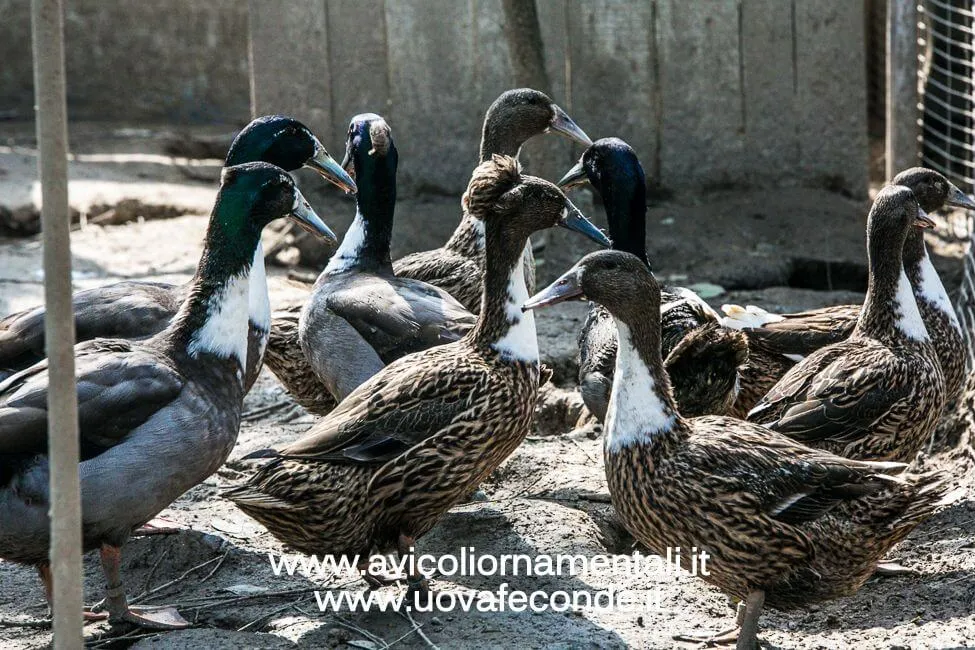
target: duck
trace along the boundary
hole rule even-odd
[[[624,251],[593,252],[525,304],[531,311],[575,297],[600,302],[612,315],[619,343],[613,387],[604,430],[605,472],[612,503],[624,527],[651,552],[662,555],[677,547],[704,551],[680,554],[682,567],[744,603],[741,627],[709,638],[712,643],[736,642],[737,649],[754,649],[762,607],[788,610],[852,594],[872,575],[878,559],[934,511],[944,497],[944,481],[939,473],[908,474],[904,463],[853,460],[801,444],[763,426],[727,416],[684,417],[678,409],[662,359],[661,289],[643,260]]]
[[[553,183],[523,174],[513,156],[495,156],[476,167],[463,199],[470,214],[484,222],[486,256],[481,308],[476,324],[461,340],[400,357],[355,389],[299,440],[279,450],[261,450],[248,457],[271,459],[241,483],[222,493],[288,547],[304,554],[357,556],[365,569],[371,552],[397,551],[404,556],[412,555],[414,545],[452,506],[461,502],[519,446],[529,432],[540,381],[539,357],[534,317],[519,308],[528,295],[522,264],[523,249],[531,234],[557,224],[609,245],[604,235],[583,216]],[[421,575],[410,576],[410,589],[420,598],[427,588]],[[362,192],[366,186],[364,177],[358,176]],[[365,575],[370,584],[379,578]]]
[[[338,402],[390,362],[407,354],[458,340],[474,326],[475,317],[446,291],[428,283],[395,276],[390,255],[390,245],[395,207],[398,155],[390,127],[384,118],[373,112],[354,116],[350,124],[344,166],[351,168],[359,187],[356,197],[356,216],[340,245],[317,280],[299,318],[299,343],[310,367],[333,398]]]
[[[544,93],[530,88],[520,88],[505,91],[492,103],[485,115],[480,146],[480,162],[488,160],[494,155],[508,155],[516,158],[523,144],[533,137],[551,131],[587,145],[592,141],[566,112]],[[481,291],[480,280],[483,273],[483,233],[477,220],[464,213],[456,230],[444,246],[437,249],[413,253],[393,262],[393,273],[399,278],[412,280],[443,289],[471,314],[476,315],[480,307]],[[299,319],[306,301],[298,300],[281,306],[273,312],[266,360],[267,366],[298,404],[314,415],[326,415],[337,402],[331,392],[321,390],[321,382],[308,364],[299,340]],[[525,271],[530,291],[534,288],[534,258],[530,245],[525,246]]]
[[[308,205],[285,170],[259,161],[225,168],[211,217],[199,266],[182,306],[162,331],[144,340],[95,338],[75,345],[79,432],[83,551],[99,549],[107,584],[106,601],[110,620],[155,629],[169,629],[189,626],[173,607],[145,608],[128,606],[120,572],[121,549],[132,531],[171,504],[175,499],[214,473],[224,462],[235,443],[240,425],[247,359],[251,278],[261,254],[259,245],[262,228],[273,220],[290,216],[328,239],[336,237]],[[49,558],[49,462],[47,440],[48,364],[46,359],[0,382],[0,559],[37,567],[49,601],[53,598]]]
[[[735,407],[735,414],[744,417],[785,373],[801,358],[825,346],[849,338],[856,325],[862,305],[839,305],[790,314],[773,314],[755,306],[723,305],[726,316],[722,321],[727,326],[745,329],[754,363],[748,363],[743,370],[740,395]],[[911,229],[906,240],[903,255],[905,270],[923,320],[932,340],[945,376],[946,392],[946,405],[954,403],[962,393],[966,371],[962,330],[949,296],[927,252],[922,229]],[[975,202],[937,171],[916,166],[900,173],[890,183],[911,188],[923,212],[931,213],[950,206],[975,210]]]
[[[532,137],[550,132],[559,134],[588,147],[593,142],[568,114],[543,92],[528,87],[505,91],[494,101],[486,112],[482,128],[479,157],[480,162],[488,161],[494,155],[505,155],[517,158],[521,148]],[[454,297],[472,313],[477,314],[480,307],[481,295],[480,279],[483,272],[484,235],[480,222],[465,212],[456,230],[442,247],[427,251],[411,253],[393,263],[396,276],[420,280],[442,288]],[[535,284],[535,265],[530,244],[525,250],[525,269],[529,290],[533,292]]]
[[[945,377],[903,264],[905,242],[911,229],[933,227],[934,223],[920,208],[913,192],[907,187],[889,184],[878,193],[867,219],[868,289],[851,337],[817,350],[792,367],[749,413],[747,419],[812,446],[853,459],[911,462],[935,428],[945,401]]]
[[[741,332],[721,326],[717,312],[691,290],[681,287],[668,287],[663,290],[663,349],[665,361],[681,411],[689,416],[726,413],[735,401],[738,387],[738,368],[744,363],[748,353],[747,340]],[[646,177],[635,151],[622,139],[611,137],[598,140],[584,152],[575,166],[557,183],[564,191],[588,182],[602,197],[614,250],[620,250],[635,255],[650,268],[646,247]],[[615,326],[608,310],[592,302],[579,338],[580,358],[578,378],[583,402],[599,423],[604,421],[613,379],[617,346]]]
[[[77,341],[104,338],[144,339],[163,330],[177,313],[193,285],[192,281],[183,285],[142,281],[123,281],[78,292],[73,297]],[[302,167],[310,168],[345,191],[354,192],[356,188],[354,181],[329,154],[318,138],[298,120],[284,115],[266,115],[252,121],[234,138],[226,158],[225,167],[262,160],[291,172]],[[0,380],[45,358],[44,345],[44,307],[40,306],[6,316],[0,323]],[[270,324],[252,317],[249,343],[250,353],[245,384],[249,390],[260,372]],[[252,269],[253,304],[250,309],[255,316],[266,312],[267,291],[263,254]]]

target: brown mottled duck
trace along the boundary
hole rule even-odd
[[[736,399],[738,387],[738,368],[745,362],[748,352],[745,336],[738,331],[721,326],[716,312],[692,291],[681,287],[665,287],[663,291],[663,354],[681,412],[689,416],[727,413]],[[643,169],[633,149],[619,138],[605,138],[597,141],[585,151],[579,161],[558,183],[564,190],[587,181],[599,192],[605,207],[613,248],[634,254],[649,265],[646,249],[646,180]],[[579,375],[580,391],[587,408],[600,422],[604,421],[612,384],[617,345],[615,324],[604,307],[592,303],[579,340],[580,354]]]
[[[529,430],[539,384],[539,364],[534,317],[519,308],[528,297],[521,255],[531,233],[560,224],[609,245],[602,234],[576,210],[555,185],[541,179],[522,175],[515,158],[496,156],[476,168],[464,198],[469,213],[484,222],[486,251],[481,310],[475,327],[461,340],[402,357],[359,386],[300,440],[280,450],[257,453],[274,458],[242,484],[228,490],[225,495],[287,545],[303,553],[359,556],[361,562],[373,551],[410,553],[415,540],[423,536],[450,507],[464,500],[523,441]],[[423,591],[426,585],[414,575],[410,587]]]
[[[722,642],[737,640],[738,649],[755,648],[759,617],[764,604],[777,609],[791,609],[855,593],[874,571],[877,560],[932,512],[944,491],[937,474],[905,475],[903,464],[857,461],[805,446],[756,424],[724,416],[683,417],[676,406],[661,355],[660,288],[642,260],[625,252],[604,251],[588,255],[558,280],[525,304],[529,309],[576,297],[597,301],[610,311],[618,330],[619,350],[605,429],[604,453],[607,480],[614,508],[627,529],[653,552],[663,555],[673,547],[696,548],[709,554],[705,580],[745,603],[741,629],[725,633]],[[680,559],[689,570],[691,561],[685,554]]]
[[[853,333],[862,305],[838,305],[791,314],[773,314],[754,306],[744,308],[727,304],[724,309],[728,317],[722,321],[729,326],[746,328],[752,360],[743,367],[740,396],[735,406],[735,414],[743,418],[790,368],[801,358],[825,346],[848,338]],[[908,234],[903,253],[904,266],[922,317],[936,351],[945,377],[947,405],[951,403],[960,395],[965,379],[965,359],[961,328],[949,297],[927,253],[922,230],[915,228]],[[912,190],[922,210],[928,214],[949,205],[975,210],[975,202],[937,171],[917,167],[906,170],[895,177],[891,184],[905,186]]]
[[[932,433],[945,403],[945,380],[938,357],[920,311],[902,261],[905,242],[910,230],[934,224],[920,209],[911,189],[893,184],[880,190],[867,219],[867,246],[869,277],[867,294],[850,338],[817,350],[789,370],[748,415],[748,419],[809,445],[855,459],[911,462]]]
[[[400,278],[429,284],[442,290],[458,301],[472,314],[477,314],[480,307],[484,252],[484,232],[480,221],[470,216],[465,210],[458,227],[444,246],[433,250],[412,253],[392,263],[393,273]],[[517,157],[522,145],[532,137],[551,131],[587,145],[592,142],[569,116],[546,95],[540,91],[525,88],[505,91],[491,105],[485,115],[480,146],[480,161],[484,162],[496,154]],[[307,361],[300,347],[298,322],[304,303],[298,302],[280,308],[273,313],[266,363],[296,402],[311,412],[320,415],[327,414],[337,403],[332,393],[321,389],[321,381]],[[526,246],[525,269],[529,291],[534,290],[534,263],[530,246]]]

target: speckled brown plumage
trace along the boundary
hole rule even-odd
[[[393,269],[397,276],[424,281],[445,290],[472,313],[477,314],[480,308],[481,292],[481,278],[484,266],[484,235],[478,221],[465,210],[460,223],[443,247],[410,254],[394,262]],[[494,101],[485,114],[479,153],[480,163],[490,160],[493,155],[517,156],[523,144],[533,137],[551,131],[560,133],[588,145],[588,139],[568,117],[546,94],[536,90],[523,88],[505,91]],[[524,269],[529,292],[533,292],[535,285],[535,264],[530,244],[524,251]]]
[[[315,415],[325,415],[333,410],[337,403],[321,381],[314,373],[301,349],[298,334],[298,324],[302,304],[284,306],[272,313],[271,325],[264,362],[265,366],[272,372],[293,399],[304,408]]]
[[[932,511],[944,493],[938,475],[903,475],[905,464],[855,461],[805,446],[756,424],[721,416],[684,418],[676,408],[661,356],[660,290],[649,270],[637,257],[616,250],[590,254],[527,304],[539,306],[576,296],[584,296],[607,306],[618,325],[619,348],[616,377],[605,429],[605,468],[612,502],[622,524],[652,552],[663,555],[680,546],[683,568],[693,569],[689,549],[708,552],[708,575],[700,576],[736,598],[746,599],[758,592],[771,607],[787,609],[854,593],[874,571],[877,561]],[[750,614],[756,624],[760,609]]]
[[[778,316],[760,327],[746,330],[752,358],[742,371],[741,391],[734,408],[734,415],[743,418],[796,362],[784,354],[806,356],[823,347],[849,338],[855,329],[861,305],[839,305]],[[944,297],[931,295],[943,291],[938,278],[926,250],[922,231],[912,228],[904,245],[904,268],[912,287],[922,317],[930,335],[945,377],[946,404],[951,404],[960,395],[965,379],[964,346],[959,325],[952,306]],[[971,208],[975,205],[942,175],[929,169],[912,168],[897,175],[891,183],[902,185],[912,190],[921,208],[930,213],[949,205]]]
[[[903,268],[902,253],[908,232],[919,221],[917,201],[911,191],[901,186],[888,186],[879,193],[868,218],[868,252],[870,279],[866,298],[851,338],[816,351],[788,371],[749,414],[749,419],[807,444],[851,458],[911,462],[932,433],[945,403],[945,381],[938,358],[924,325]]]
[[[420,538],[452,504],[462,501],[527,435],[538,385],[538,367],[530,364],[505,362],[494,352],[463,341],[404,357],[358,388],[301,440],[280,451],[281,457],[260,470],[245,486],[228,491],[225,495],[282,541],[300,552],[348,554],[395,550],[399,533]]]
[[[487,255],[481,314],[475,327],[462,340],[406,356],[393,362],[357,388],[302,439],[271,455],[277,457],[243,484],[224,493],[286,544],[305,553],[366,554],[372,551],[404,550],[400,542],[423,536],[450,507],[466,498],[520,443],[529,431],[540,380],[533,316],[515,309],[528,295],[519,281],[522,249],[530,233],[559,223],[567,200],[551,183],[521,175],[513,158],[497,157],[476,169],[465,199],[473,213],[485,221]]]

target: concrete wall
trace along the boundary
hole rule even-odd
[[[69,119],[104,119],[128,122],[151,121],[178,122],[239,122],[249,115],[249,89],[247,47],[247,3],[231,0],[65,0],[65,38]],[[33,94],[29,0],[0,0],[0,118],[31,118]]]
[[[156,4],[129,0],[66,0],[70,113],[76,118],[199,120],[238,120],[247,117],[247,8],[256,38],[253,47],[255,110],[291,113],[310,124],[334,152],[340,150],[350,116],[366,110],[383,113],[392,125],[401,155],[401,180],[405,188],[460,193],[475,161],[483,111],[512,81],[500,0],[255,0],[170,0]],[[800,185],[825,186],[859,196],[867,194],[867,155],[864,2],[852,0],[537,0],[553,97],[594,138],[616,134],[634,146],[651,178],[665,188]],[[26,0],[0,0],[0,110],[30,111],[29,29]],[[545,147],[547,168],[563,169],[580,153],[567,143]]]

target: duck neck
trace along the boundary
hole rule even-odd
[[[271,316],[270,304],[264,257],[263,245],[259,242],[255,252],[251,267],[249,285],[248,312],[250,326],[264,333],[268,332],[270,328]]]
[[[920,229],[912,227],[905,242],[903,257],[904,268],[923,318],[926,309],[935,310],[947,318],[953,327],[960,332],[961,328],[955,311],[945,288],[927,252],[923,233]]]
[[[919,342],[929,340],[928,333],[920,314],[912,287],[904,268],[904,240],[896,238],[885,232],[878,233],[870,232],[868,236],[868,256],[869,278],[866,296],[854,333],[891,343],[911,340]]]
[[[489,110],[483,125],[479,156],[481,163],[491,159],[494,154],[510,156],[517,158],[522,146],[528,139],[510,126],[510,120],[503,117],[499,111]]]
[[[655,305],[648,314],[646,309],[637,318],[614,318],[617,327],[618,345],[612,390],[606,416],[606,435],[604,445],[607,453],[617,453],[636,445],[647,445],[663,437],[676,435],[683,430],[683,423],[673,399],[669,377],[664,369],[661,353],[659,305]]]
[[[617,189],[607,189],[603,194],[610,235],[614,249],[630,253],[638,257],[649,267],[649,263],[646,250],[646,194],[645,183],[641,181],[630,185],[623,184]]]
[[[350,271],[392,272],[390,248],[396,197],[395,164],[387,164],[383,156],[376,160],[359,160],[369,154],[356,155],[354,161],[358,188],[356,217],[325,270],[329,274]]]
[[[522,254],[527,241],[527,235],[516,235],[503,231],[501,226],[495,223],[487,223],[485,235],[485,269],[482,286],[481,308],[476,325],[468,336],[479,347],[492,349],[507,360],[525,361],[537,364],[539,359],[535,322],[533,311],[522,312],[521,306],[529,299],[522,263]]]
[[[181,307],[168,331],[173,342],[194,359],[209,355],[230,361],[237,366],[237,377],[241,380],[247,357],[249,320],[269,324],[270,313],[263,271],[263,252],[260,245],[260,230],[252,223],[258,219],[248,219],[236,227],[220,221],[218,216],[212,216],[207,234],[203,253],[187,299]],[[251,278],[256,270],[258,286],[252,293]],[[219,201],[216,211],[221,209]]]

